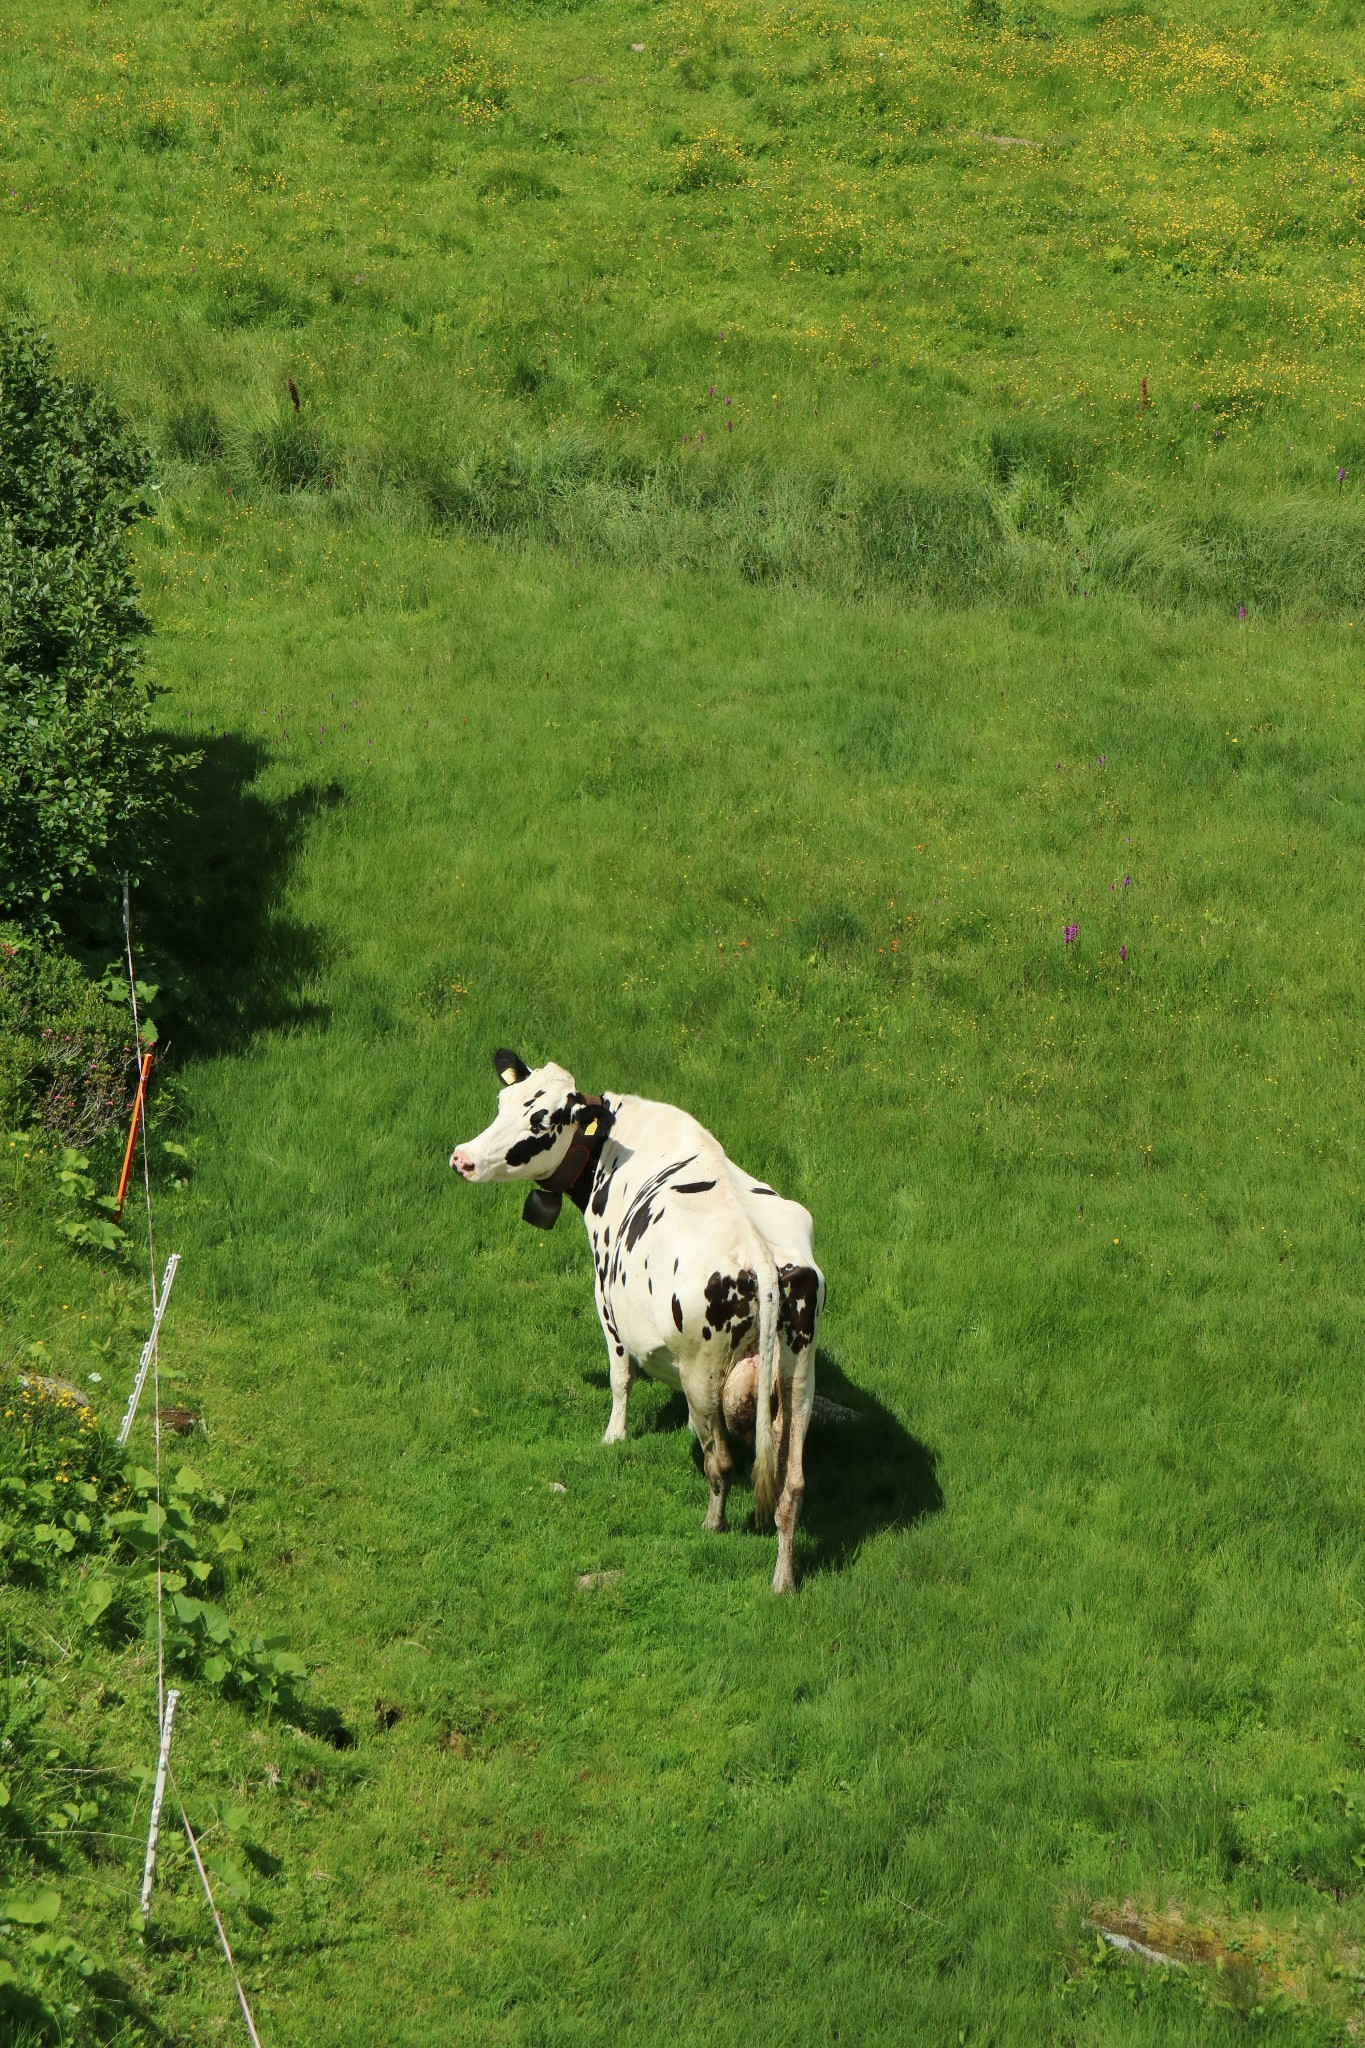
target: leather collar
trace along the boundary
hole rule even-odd
[[[614,1119],[601,1096],[588,1094],[581,1099],[588,1109],[596,1111],[596,1127],[591,1138],[577,1130],[566,1156],[554,1173],[538,1180],[526,1199],[523,1210],[523,1221],[548,1231],[557,1222],[565,1192],[581,1211],[585,1209],[593,1178],[588,1169],[594,1169]]]

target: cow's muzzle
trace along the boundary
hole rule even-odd
[[[474,1181],[477,1171],[477,1164],[472,1154],[463,1148],[457,1148],[451,1155],[449,1163],[451,1168],[457,1172],[467,1181]]]

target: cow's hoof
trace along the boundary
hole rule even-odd
[[[704,1519],[703,1528],[704,1532],[725,1532],[727,1528],[726,1511],[723,1505],[718,1507],[713,1502]]]
[[[627,1431],[624,1425],[617,1427],[609,1426],[604,1435],[602,1441],[603,1445],[611,1445],[627,1441]]]
[[[797,1589],[795,1576],[789,1564],[779,1560],[772,1583],[773,1596],[795,1595]]]

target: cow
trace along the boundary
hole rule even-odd
[[[723,1531],[733,1470],[730,1435],[744,1436],[752,1414],[754,1508],[760,1528],[776,1522],[778,1546],[773,1593],[794,1592],[793,1537],[804,1494],[803,1451],[815,1393],[815,1349],[826,1284],[813,1256],[813,1224],[808,1211],[737,1168],[702,1124],[676,1107],[625,1094],[584,1094],[566,1069],[551,1062],[534,1069],[506,1048],[493,1055],[502,1090],[493,1124],[453,1152],[449,1163],[467,1182],[532,1181],[522,1218],[543,1229],[554,1227],[566,1194],[583,1215],[592,1251],[596,1305],[608,1351],[612,1405],[604,1442],[614,1444],[627,1435],[628,1397],[637,1370],[683,1390],[711,1492],[704,1528]]]

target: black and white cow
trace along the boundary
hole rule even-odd
[[[793,1537],[804,1493],[803,1448],[815,1392],[815,1343],[826,1288],[814,1256],[810,1213],[734,1167],[715,1138],[683,1110],[628,1094],[584,1095],[568,1071],[552,1063],[533,1069],[505,1049],[493,1057],[503,1087],[495,1121],[454,1153],[449,1164],[469,1182],[533,1180],[522,1214],[527,1222],[552,1228],[566,1193],[583,1214],[594,1261],[596,1306],[608,1347],[612,1405],[605,1443],[626,1437],[628,1394],[637,1369],[683,1389],[711,1489],[705,1528],[723,1530],[733,1465],[729,1436],[754,1434],[754,1506],[761,1526],[776,1520],[779,1544],[773,1591],[794,1590]]]

